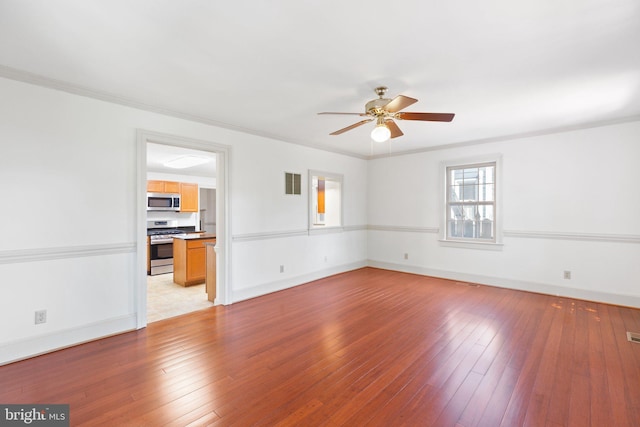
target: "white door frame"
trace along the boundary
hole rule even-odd
[[[137,329],[147,326],[147,277],[146,266],[147,262],[146,229],[147,146],[148,142],[216,153],[216,263],[216,296],[214,304],[231,304],[230,284],[231,260],[230,210],[229,171],[231,147],[227,145],[138,129],[137,134],[137,222],[137,241],[136,284],[135,301],[137,317]]]

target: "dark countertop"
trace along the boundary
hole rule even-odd
[[[216,237],[216,234],[210,233],[190,233],[183,236],[173,236],[175,239],[190,240],[213,239],[217,238]]]

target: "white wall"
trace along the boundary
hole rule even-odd
[[[507,141],[453,148],[369,161],[369,258],[375,266],[514,288],[640,307],[640,169],[637,164],[640,159],[640,121]],[[498,251],[449,247],[439,243],[442,191],[439,165],[442,161],[501,153],[503,164],[503,208],[504,246]],[[563,279],[564,270],[572,271],[572,280]]]
[[[271,291],[321,277],[328,271],[335,272],[366,265],[366,176],[367,172],[366,161],[276,141],[264,141],[260,144],[236,146],[232,156],[232,184],[234,191],[234,202],[231,213],[233,224],[233,248],[232,257],[250,261],[250,265],[234,261],[232,275],[234,279],[234,301],[262,294]],[[308,233],[308,169],[328,171],[344,175],[343,193],[345,206],[344,223],[346,231],[321,235]],[[302,195],[285,195],[285,172],[300,173],[302,177]],[[280,265],[284,266],[284,273],[280,272]],[[248,159],[241,163],[240,158]]]
[[[135,295],[139,283],[137,214],[137,186],[136,129],[142,129],[230,146],[229,202],[231,233],[229,280],[232,302],[365,265],[371,265],[516,288],[575,296],[640,307],[640,250],[639,195],[640,123],[635,122],[515,140],[368,161],[307,148],[0,78],[0,185],[10,206],[0,212],[0,364],[64,346],[135,328],[137,319]],[[446,160],[498,152],[503,155],[504,247],[500,252],[443,247],[439,244],[439,163]],[[344,229],[334,233],[308,233],[308,170],[320,170],[344,175]],[[302,174],[303,196],[284,195],[284,171]],[[47,309],[48,323],[34,326],[34,311]],[[573,280],[562,280],[562,271],[572,270]]]
[[[356,159],[153,113],[15,81],[0,78],[0,182],[4,199],[10,201],[9,207],[1,211],[0,274],[0,364],[50,350],[137,327],[136,292],[138,286],[137,243],[136,216],[145,212],[137,212],[137,128],[230,146],[229,202],[232,241],[230,275],[232,300],[249,297],[366,264],[366,161]],[[298,171],[305,176],[307,170],[320,168],[344,174],[350,182],[345,206],[346,222],[353,228],[327,236],[287,236],[287,232],[307,229],[306,197],[284,198],[284,171]],[[34,311],[47,309],[47,323],[34,326]],[[336,246],[327,262],[322,257]],[[280,264],[286,265],[285,273],[279,273]],[[276,238],[272,232],[285,233]]]

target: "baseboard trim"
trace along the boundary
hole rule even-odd
[[[342,265],[320,270],[310,273],[262,284],[249,288],[233,291],[232,298],[232,303],[234,303],[290,288],[316,280],[330,276],[366,267],[369,265],[366,260],[356,262]]]
[[[537,293],[571,298],[628,307],[640,308],[640,297],[587,290],[583,289],[569,288],[560,286],[541,283],[509,279],[498,277],[454,272],[450,271],[426,268],[423,267],[368,260],[368,266],[376,268],[409,273],[440,278],[472,283]]]
[[[117,317],[73,328],[37,335],[26,339],[11,341],[4,344],[0,345],[0,366],[44,354],[114,335],[131,331],[137,329],[136,316],[134,313],[129,315]]]

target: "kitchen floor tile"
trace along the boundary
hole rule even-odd
[[[147,276],[147,321],[148,323],[202,309],[212,307],[213,303],[207,300],[207,295],[205,291],[205,284],[183,287],[173,282],[173,273],[151,276]]]

